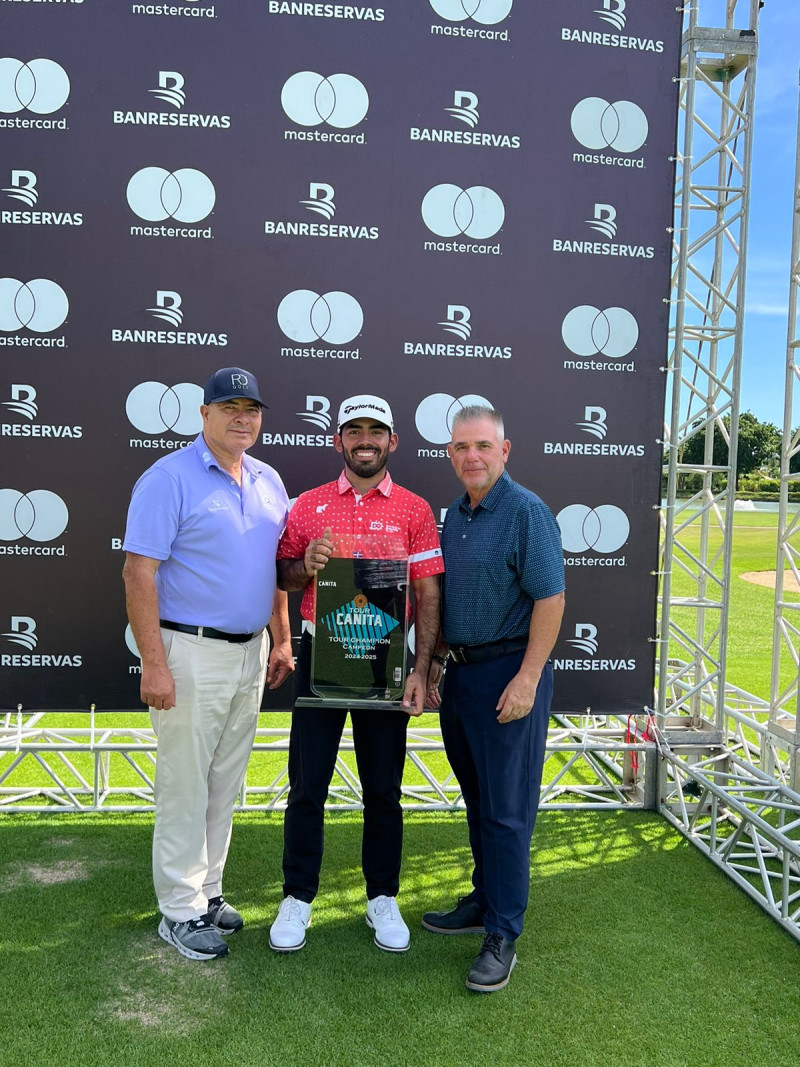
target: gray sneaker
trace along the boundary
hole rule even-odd
[[[238,931],[243,927],[244,921],[240,913],[221,896],[208,899],[208,909],[203,919],[214,927],[220,934],[225,935]]]
[[[172,921],[162,916],[157,932],[161,938],[175,947],[180,954],[192,960],[209,960],[228,954],[228,947],[215,928],[203,918],[179,922]]]

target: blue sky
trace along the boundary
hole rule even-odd
[[[800,64],[800,2],[796,0],[766,0],[760,19],[749,242],[747,269],[741,411],[751,410],[760,420],[775,423],[780,429],[783,421],[785,363],[795,161],[797,146],[798,71]],[[800,407],[796,401],[793,426],[800,422]],[[800,394],[797,383],[794,395]]]

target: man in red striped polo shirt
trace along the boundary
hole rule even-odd
[[[292,591],[305,590],[300,609],[308,632],[315,616],[315,577],[323,570],[334,551],[335,537],[377,534],[402,545],[408,557],[415,604],[415,670],[408,678],[402,702],[404,709],[364,708],[351,710],[354,745],[364,804],[362,863],[367,893],[366,922],[375,932],[375,944],[388,951],[406,951],[411,937],[397,905],[402,848],[402,814],[400,800],[408,716],[422,714],[431,653],[439,628],[439,575],[444,569],[436,524],[430,507],[422,498],[395,484],[385,466],[398,441],[389,404],[378,396],[360,395],[342,402],[333,443],[346,464],[339,478],[301,495],[292,510],[278,549],[278,587]],[[323,851],[324,808],[347,712],[345,708],[295,708],[292,717],[289,762],[290,790],[284,824],[284,899],[270,931],[270,946],[278,952],[296,951],[305,945],[313,900],[317,892]],[[305,631],[300,641],[294,697],[310,695],[311,636]]]

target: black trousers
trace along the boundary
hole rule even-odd
[[[310,903],[317,893],[324,845],[324,806],[333,773],[347,712],[338,708],[294,708],[292,715],[289,758],[290,789],[284,823],[283,893]],[[399,889],[403,827],[400,799],[405,756],[408,715],[402,711],[365,708],[351,711],[354,745],[364,804],[362,844],[362,866],[369,900],[380,895],[396,896]],[[294,679],[294,698],[312,695],[310,688],[311,637],[305,633],[301,639]]]

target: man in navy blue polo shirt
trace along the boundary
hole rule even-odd
[[[448,451],[455,471],[467,492],[448,509],[441,538],[445,569],[442,603],[442,630],[429,680],[429,703],[439,705],[438,685],[447,662],[440,714],[445,751],[464,795],[473,861],[473,890],[450,911],[426,913],[422,926],[440,934],[485,932],[482,946],[466,981],[467,989],[489,993],[507,985],[516,960],[515,943],[522,930],[529,889],[530,841],[536,819],[552,694],[552,664],[547,661],[559,631],[564,604],[564,570],[560,534],[552,513],[538,496],[511,480],[505,469],[510,449],[500,414],[488,407],[469,406],[455,414]]]
[[[149,709],[159,743],[155,785],[156,818],[153,843],[153,876],[161,915],[158,934],[187,958],[204,961],[226,955],[228,948],[221,936],[242,928],[243,918],[222,896],[222,874],[230,840],[233,809],[249,759],[265,682],[276,689],[293,669],[286,594],[276,590],[276,549],[288,515],[288,498],[280,477],[271,467],[245,454],[258,438],[263,404],[255,376],[240,367],[219,369],[205,384],[201,434],[186,448],[162,458],[144,472],[134,487],[123,548],[127,553],[123,575],[129,619],[142,661],[140,696]],[[274,644],[271,655],[265,626],[270,623]]]

